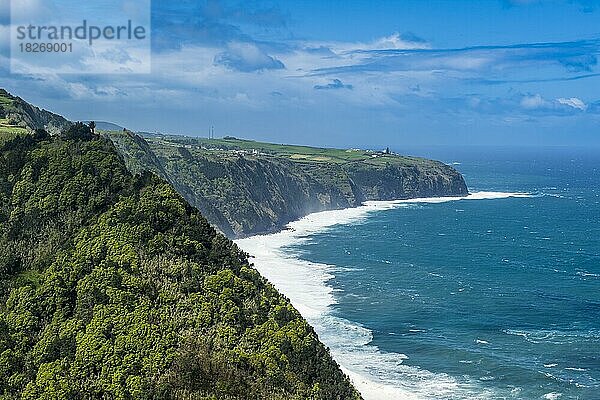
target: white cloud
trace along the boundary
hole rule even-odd
[[[284,64],[274,57],[267,54],[255,44],[246,42],[230,42],[227,47],[227,50],[217,55],[214,60],[215,64],[222,65],[234,70],[248,72],[261,71],[271,69],[281,69],[285,68]]]
[[[556,100],[561,104],[567,105],[574,108],[584,111],[587,109],[587,105],[580,99],[575,97],[570,97],[572,98],[560,98]]]
[[[420,41],[414,41],[403,39],[400,34],[397,32],[389,36],[377,39],[370,43],[368,43],[361,47],[365,50],[384,50],[393,49],[397,50],[408,49],[426,49],[430,47],[426,42]]]
[[[476,87],[478,92],[465,92],[464,79],[478,79],[486,72],[499,70],[504,74],[507,70],[499,66],[492,50],[476,49],[465,51],[383,51],[394,50],[428,48],[428,43],[417,40],[409,41],[396,33],[370,42],[316,42],[298,41],[279,46],[261,42],[230,41],[226,44],[213,44],[183,45],[179,48],[152,53],[152,74],[148,75],[101,78],[75,83],[76,77],[60,76],[66,81],[63,87],[69,97],[75,99],[92,97],[104,100],[126,97],[151,106],[164,102],[164,106],[178,109],[221,106],[260,111],[289,107],[295,110],[325,110],[335,104],[345,108],[368,107],[372,110],[404,110],[433,109],[442,113],[454,110],[478,114],[499,115],[513,114],[518,116],[577,115],[588,106],[577,97],[567,98],[544,97],[540,94],[504,93],[488,91],[486,87]],[[106,64],[128,60],[124,54],[103,53]],[[314,91],[314,88],[344,88],[353,90],[328,90]],[[372,62],[381,62],[377,68],[371,68]]]
[[[352,52],[368,51],[387,50],[395,50],[428,49],[430,48],[429,44],[423,41],[414,41],[403,39],[401,35],[396,32],[389,36],[381,37],[369,42],[329,42],[305,43],[308,47],[329,49],[339,56],[343,55],[343,53]]]
[[[522,98],[520,103],[523,108],[530,109],[537,109],[544,108],[548,107],[551,103],[543,98],[539,93],[534,95],[526,95]]]
[[[567,98],[547,99],[539,94],[525,94],[520,101],[520,105],[523,109],[531,111],[557,113],[561,115],[570,115],[577,112],[587,110],[587,105],[582,100],[576,97]]]

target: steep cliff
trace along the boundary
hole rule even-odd
[[[361,399],[312,329],[293,306],[250,265],[246,254],[216,230],[165,181],[150,173],[131,174],[112,142],[77,123],[55,136],[9,124],[0,126],[0,399],[275,399],[356,400]]]
[[[172,136],[146,135],[144,140],[135,134],[114,132],[108,134],[120,150],[133,170],[151,169],[173,184],[180,193],[227,236],[237,237],[279,230],[287,223],[313,212],[357,206],[367,200],[388,200],[436,196],[461,196],[469,193],[464,180],[456,170],[440,162],[419,158],[356,150],[321,149],[308,147],[275,145],[229,138],[224,140],[210,140]]]

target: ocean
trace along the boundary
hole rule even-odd
[[[465,198],[440,198],[387,202],[370,202],[359,208],[316,213],[290,224],[287,230],[275,234],[238,240],[240,247],[250,253],[258,270],[287,296],[312,326],[366,399],[600,399],[600,152],[581,149],[436,149],[418,153],[450,163],[464,175],[471,194]]]

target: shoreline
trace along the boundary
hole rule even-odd
[[[325,213],[359,209],[366,207],[376,207],[380,205],[384,207],[393,208],[398,204],[411,203],[435,203],[446,202],[456,200],[472,200],[517,197],[530,197],[531,193],[517,192],[512,193],[508,192],[482,191],[469,193],[465,196],[458,195],[454,196],[424,197],[419,197],[403,199],[389,200],[368,200],[356,206],[341,208],[336,208],[311,212],[301,217],[284,223],[269,230],[252,233],[240,234],[230,238],[234,242],[241,240],[262,236],[267,236],[277,234],[284,231],[291,230],[290,225],[310,216]],[[491,197],[495,195],[500,197]]]
[[[402,199],[388,200],[367,200],[358,205],[348,207],[325,209],[323,210],[310,212],[298,218],[281,223],[277,226],[267,230],[251,233],[242,233],[229,238],[234,241],[251,238],[253,237],[270,235],[279,233],[290,229],[288,226],[309,216],[322,213],[339,211],[356,209],[370,205],[382,203],[391,204],[406,202],[416,202],[425,200],[444,199],[465,199],[473,194],[469,192],[466,196],[462,195],[445,196],[435,197],[419,197]],[[477,192],[481,194],[485,192]]]
[[[330,265],[305,261],[301,256],[290,251],[288,247],[308,241],[312,235],[325,232],[333,226],[359,223],[372,213],[398,208],[413,203],[442,203],[452,201],[498,199],[512,197],[530,197],[529,193],[485,192],[475,192],[466,196],[421,198],[387,201],[367,201],[362,206],[313,213],[287,224],[277,233],[261,234],[234,240],[243,251],[252,255],[254,267],[287,298],[315,330],[322,342],[329,348],[334,359],[366,400],[403,399],[420,399],[435,396],[453,397],[460,392],[471,392],[469,383],[460,382],[445,374],[435,373],[404,365],[402,361],[409,357],[400,353],[384,353],[371,343],[372,332],[359,324],[336,315],[332,311],[337,302],[334,288],[328,283],[343,266]]]

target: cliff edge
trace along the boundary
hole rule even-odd
[[[193,205],[226,235],[233,238],[276,231],[292,221],[314,212],[358,206],[367,200],[391,200],[421,197],[452,196],[463,196],[469,193],[464,179],[455,169],[438,161],[374,151],[329,149],[264,143],[233,138],[209,139],[149,134],[142,135],[126,132],[106,132],[124,156],[130,169],[136,172],[147,170],[154,171],[168,181]]]

